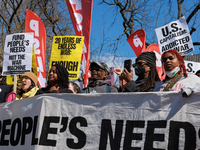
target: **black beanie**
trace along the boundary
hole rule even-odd
[[[136,61],[141,60],[143,60],[147,62],[148,64],[156,66],[156,57],[154,52],[143,52],[145,53],[141,53],[136,59]]]

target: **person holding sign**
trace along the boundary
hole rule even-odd
[[[23,91],[19,92],[22,94],[17,94],[16,96],[16,100],[18,100],[24,98],[32,97],[36,95],[42,94],[43,92],[42,90],[38,88],[37,84],[38,78],[33,72],[27,72],[23,74],[22,77],[21,81],[22,85],[22,89],[21,90]]]
[[[157,91],[176,91],[181,92],[184,97],[188,97],[189,96],[194,92],[200,91],[200,78],[199,78],[195,75],[191,74],[187,74],[187,73],[184,60],[182,56],[175,50],[171,50],[164,52],[161,57],[162,63],[165,70],[166,77],[165,78],[165,79],[157,84],[154,90],[154,92]]]
[[[112,86],[111,86],[106,82],[104,81],[109,74],[110,73],[110,69],[108,68],[107,64],[106,64],[102,62],[92,62],[90,65],[91,78],[92,80],[86,88],[82,89],[81,93],[116,93],[118,92],[117,89]]]
[[[68,89],[69,80],[68,79],[68,72],[65,67],[59,64],[56,64],[52,66],[49,72],[48,78],[47,87],[42,89],[45,93],[73,93],[72,91]]]
[[[125,68],[123,72],[121,73],[119,77],[120,81],[120,87],[119,92],[149,92],[153,91],[153,90],[156,85],[160,80],[156,69],[156,57],[154,52],[143,52],[145,53],[141,53],[136,59],[136,62],[133,66],[135,70],[135,73],[138,77],[136,81],[133,80],[133,71],[131,67],[130,72]]]

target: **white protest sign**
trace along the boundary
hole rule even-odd
[[[26,72],[30,72],[31,71],[32,59],[32,55],[33,37],[33,33],[14,33],[16,34],[11,34],[6,36],[5,44],[4,49],[4,53],[3,70],[2,74],[5,75],[18,75],[22,74]]]
[[[136,92],[134,93],[125,93],[115,94],[117,93],[103,94],[45,94],[29,98],[0,104],[0,131],[1,135],[0,142],[0,150],[7,150],[65,150],[63,149],[72,150],[78,149],[85,150],[129,150],[133,149],[148,150],[196,150],[200,149],[200,110],[199,112],[200,104],[199,97],[200,93],[194,93],[189,97],[182,97],[181,93],[173,92]]]
[[[114,81],[114,67],[110,67],[110,72],[105,81],[106,82],[110,84],[108,85],[114,85],[115,84]]]
[[[166,51],[172,49],[176,50],[177,51],[183,56],[190,53],[190,52],[194,51],[194,49],[188,26],[186,22],[185,17],[183,17],[179,19],[179,20],[171,22],[168,24],[159,28],[155,29],[161,54]]]
[[[185,61],[185,65],[186,67],[187,73],[195,74],[199,69],[200,71],[200,63],[198,62],[189,61]]]

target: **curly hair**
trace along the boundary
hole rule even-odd
[[[180,72],[184,72],[183,73],[186,78],[188,76],[187,73],[184,60],[182,56],[175,50],[171,49],[171,50],[166,51],[162,54],[161,59],[162,60],[162,64],[164,64],[163,59],[165,54],[167,53],[171,53],[171,54],[176,56],[179,61]]]
[[[62,88],[68,88],[69,81],[68,76],[69,74],[65,67],[59,64],[56,64],[51,67],[55,66],[56,67],[56,71],[59,81],[59,86]],[[52,85],[50,84],[48,80],[48,87]]]

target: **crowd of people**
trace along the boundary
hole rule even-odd
[[[14,100],[18,100],[26,98],[45,93],[107,93],[130,92],[148,92],[171,91],[177,91],[181,93],[183,97],[188,97],[194,92],[200,92],[200,69],[195,75],[187,74],[185,65],[183,57],[175,50],[170,50],[163,53],[161,57],[162,65],[164,71],[166,72],[161,75],[165,75],[165,79],[161,82],[157,72],[156,65],[156,57],[154,52],[146,52],[142,53],[136,58],[135,62],[130,69],[130,73],[126,68],[122,71],[115,71],[119,78],[120,86],[110,85],[105,81],[106,77],[110,74],[110,70],[106,63],[100,62],[91,62],[90,67],[91,76],[87,87],[82,89],[75,82],[69,81],[68,76],[68,72],[65,67],[59,64],[53,65],[49,71],[47,83],[47,87],[43,88],[39,88],[37,85],[38,79],[36,75],[31,72],[27,72],[22,75],[21,81],[21,85],[17,85],[17,89],[16,93],[12,92],[12,88],[3,81],[1,76],[2,68],[0,68],[0,103],[7,102]],[[133,77],[133,67],[138,78],[134,81]]]

